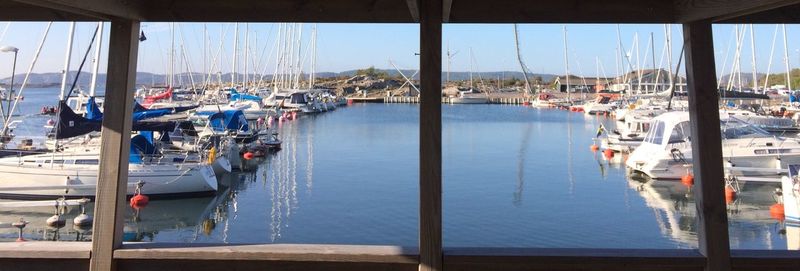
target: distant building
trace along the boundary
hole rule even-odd
[[[607,90],[609,85],[612,81],[612,79],[606,78],[601,78],[591,77],[593,78],[570,75],[568,80],[566,76],[559,76],[555,77],[553,84],[560,92],[567,92],[568,84],[570,92],[582,92],[593,93],[599,91]]]
[[[613,78],[612,84],[610,88],[616,91],[622,91],[639,94],[647,93],[660,92],[668,90],[670,86],[670,73],[663,69],[642,69],[644,70],[632,71],[620,76]],[[683,91],[686,86],[686,78],[679,76],[677,76],[674,83],[679,91]]]

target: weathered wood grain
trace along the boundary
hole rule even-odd
[[[717,87],[711,20],[704,20],[683,25],[684,41],[686,48],[686,63],[691,134],[692,153],[695,184],[694,196],[697,210],[698,238],[700,252],[707,257],[707,270],[730,270],[730,248],[729,244],[727,210],[724,194],[724,175],[722,161],[722,148],[719,111],[719,96]]]
[[[419,165],[420,225],[419,229],[420,271],[437,271],[442,270],[442,170],[441,79],[442,61],[441,57],[442,45],[442,0],[427,0],[420,2],[420,75],[421,91],[420,95],[419,150]]]
[[[105,95],[104,112],[101,135],[102,139],[97,188],[94,215],[92,257],[90,262],[91,270],[101,271],[113,270],[113,250],[122,245],[123,223],[127,187],[131,129],[134,98],[134,88],[138,49],[140,24],[138,21],[122,20],[116,20],[111,22],[109,44],[109,61]]]

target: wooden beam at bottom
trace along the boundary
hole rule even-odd
[[[445,252],[443,269],[450,271],[513,270],[650,270],[672,271],[685,270],[699,271],[704,269],[706,259],[696,250],[644,249],[575,249],[541,248],[447,248]]]
[[[102,137],[99,171],[94,213],[95,217],[92,237],[93,243],[90,264],[91,270],[98,271],[104,271],[115,270],[113,258],[113,250],[122,246],[123,222],[128,176],[128,171],[130,140],[134,97],[133,93],[136,71],[140,24],[138,21],[122,20],[111,21],[109,48],[109,59],[107,77],[102,130]]]
[[[707,257],[707,263],[706,270],[731,270],[730,251],[728,229],[727,209],[724,196],[724,175],[722,161],[722,146],[720,130],[719,99],[717,86],[711,20],[705,20],[683,24],[684,42],[686,49],[686,66],[688,87],[689,109],[691,125],[691,138],[695,186],[694,197],[696,202],[698,230],[698,246],[702,254]]]

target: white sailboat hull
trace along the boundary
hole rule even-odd
[[[39,166],[35,164],[11,165],[4,163],[0,165],[0,198],[13,198],[24,199],[65,197],[70,198],[93,198],[96,193],[99,166],[95,165],[56,165],[52,167],[48,164]],[[185,195],[197,195],[213,193],[217,190],[217,181],[211,166],[205,165],[182,166],[170,165],[152,165],[130,164],[127,185],[127,195],[133,195],[138,183],[143,183],[141,190],[143,194],[150,196]]]

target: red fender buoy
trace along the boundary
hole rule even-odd
[[[687,174],[682,176],[681,179],[681,183],[685,185],[686,186],[692,186],[694,183],[694,179],[692,174],[687,173]]]
[[[610,149],[605,149],[603,152],[604,156],[609,159],[614,157],[614,152]]]
[[[785,214],[784,205],[779,203],[777,203],[770,206],[770,214],[774,219],[782,221],[785,217]]]
[[[600,148],[596,145],[594,144],[590,146],[591,151],[594,152],[598,151],[599,149]]]
[[[737,196],[737,194],[735,190],[730,186],[726,186],[725,189],[725,195],[726,203],[730,204],[730,203],[734,202]]]
[[[130,206],[135,209],[137,209],[145,207],[149,202],[149,197],[145,195],[141,194],[137,194],[132,197],[130,201]]]
[[[243,158],[247,160],[250,160],[254,158],[254,153],[248,151],[243,154]]]

